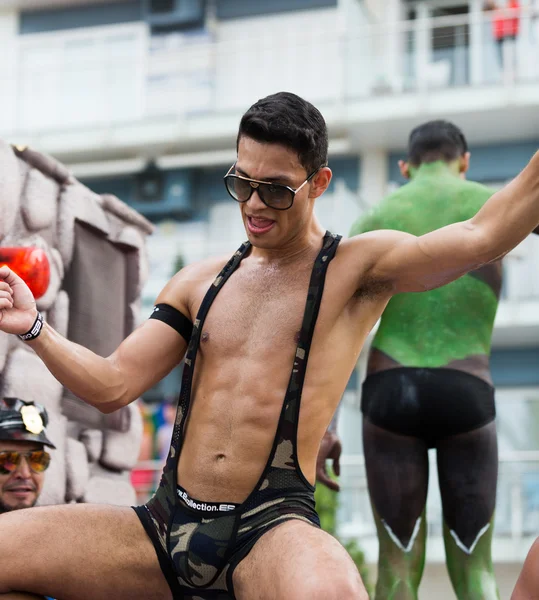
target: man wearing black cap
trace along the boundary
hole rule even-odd
[[[50,462],[50,455],[44,447],[56,448],[46,436],[45,429],[48,422],[48,417],[45,408],[41,405],[22,401],[16,398],[5,398],[0,401],[0,514],[15,510],[33,507],[36,503],[43,488],[45,472]]]

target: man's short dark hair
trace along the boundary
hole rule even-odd
[[[241,119],[237,140],[237,148],[243,136],[251,138],[257,142],[281,144],[297,153],[300,162],[308,174],[327,164],[328,144],[328,135],[326,123],[320,111],[309,102],[292,93],[286,92],[280,92],[261,99],[251,106]]]
[[[418,165],[442,160],[446,162],[451,162],[463,156],[468,150],[468,146],[463,133],[457,126],[450,122],[443,120],[435,120],[423,124],[415,128],[411,133],[409,138],[408,155],[408,161],[413,165]]]

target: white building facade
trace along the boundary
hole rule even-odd
[[[539,146],[539,2],[523,1],[518,39],[500,47],[493,38],[491,14],[482,12],[483,0],[115,0],[0,0],[0,47],[4,50],[0,68],[0,138],[48,152],[72,167],[73,173],[96,191],[115,193],[159,226],[151,245],[151,277],[145,293],[148,309],[180,257],[185,264],[217,252],[233,251],[245,237],[235,204],[228,198],[221,179],[235,159],[235,139],[240,116],[259,97],[280,90],[294,91],[313,102],[325,115],[330,131],[330,162],[335,181],[316,209],[326,228],[346,234],[353,220],[401,182],[396,161],[404,157],[408,133],[417,124],[437,117],[452,120],[464,130],[472,150],[470,178],[499,187],[518,173]],[[539,533],[539,239],[529,239],[506,259],[503,298],[497,318],[492,363],[497,388],[501,465],[494,555],[504,583],[509,589],[532,541]],[[345,396],[341,428],[347,454],[340,514],[341,535],[358,538],[370,561],[375,561],[377,548],[362,466],[359,403],[361,361]],[[434,574],[443,560],[440,506],[434,468],[429,499],[429,567]],[[177,392],[178,380],[175,373],[148,397],[154,399]]]

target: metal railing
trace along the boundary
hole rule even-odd
[[[404,94],[489,85],[512,85],[516,82],[539,82],[539,20],[528,11],[522,11],[518,38],[499,45],[494,39],[492,17],[489,13],[472,13],[455,17],[423,18],[380,25],[342,25],[338,19],[326,23],[314,18],[311,26],[285,36],[268,27],[263,37],[239,26],[237,36],[220,36],[218,27],[216,33],[176,34],[154,38],[143,23],[20,36],[15,46],[15,62],[6,62],[0,71],[5,93],[0,118],[0,131],[36,132],[99,125],[103,127],[175,117],[181,120],[193,114],[225,114],[243,109],[255,98],[282,88],[293,91],[322,106],[340,106],[348,102],[387,95]]]
[[[504,453],[500,457],[494,534],[496,538],[507,538],[516,543],[525,538],[539,535],[539,451],[520,451]],[[377,536],[369,502],[363,456],[344,456],[341,462],[341,497],[339,509],[339,524],[341,535],[363,539]],[[435,538],[441,537],[443,532],[442,511],[439,493],[436,462],[434,454],[430,454],[430,475],[427,508],[428,536]]]
[[[517,545],[522,539],[539,535],[539,451],[506,452],[500,458],[495,527],[495,538],[509,539]],[[376,531],[371,511],[364,465],[363,455],[346,455],[341,458],[341,491],[339,496],[338,525],[340,535],[344,538],[356,538],[362,540],[376,537]],[[133,473],[133,480],[139,501],[143,502],[147,500],[158,484],[163,464],[159,461],[145,461],[138,464]],[[442,516],[441,505],[437,488],[437,471],[434,457],[431,456],[429,495],[427,505],[427,516],[429,537],[439,538],[442,534]]]

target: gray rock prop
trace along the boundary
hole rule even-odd
[[[96,194],[76,180],[66,167],[51,157],[25,147],[11,146],[0,140],[0,246],[38,246],[46,251],[51,267],[51,279],[47,293],[36,302],[50,324],[62,334],[104,356],[108,356],[136,325],[135,318],[139,311],[141,291],[148,271],[145,239],[154,229],[148,221],[114,196]],[[130,482],[130,471],[136,463],[142,439],[142,419],[136,403],[109,415],[104,415],[82,402],[60,385],[30,348],[14,337],[0,332],[0,394],[42,403],[50,413],[49,437],[57,445],[39,504],[89,502],[128,505],[136,502],[135,491]]]

